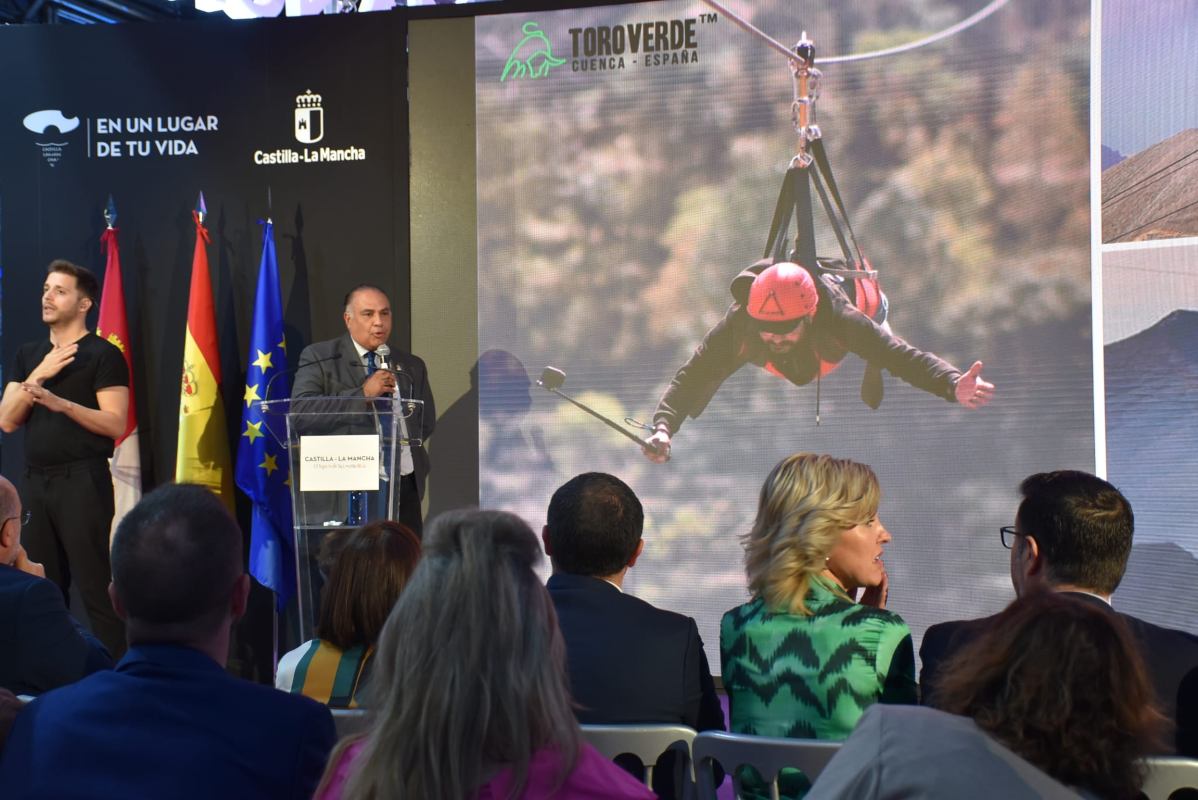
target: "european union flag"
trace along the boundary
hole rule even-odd
[[[280,420],[273,419],[268,422],[258,401],[284,399],[290,396],[290,376],[288,372],[281,297],[272,222],[268,219],[264,224],[264,237],[249,352],[241,435],[239,439],[235,473],[236,483],[252,501],[253,511],[248,568],[253,577],[276,594],[277,607],[281,609],[294,592],[296,578],[288,454],[270,431],[280,429]]]

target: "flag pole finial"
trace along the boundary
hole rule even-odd
[[[110,231],[114,228],[117,220],[117,212],[113,197],[110,192],[108,196],[106,205],[103,214],[107,227]]]
[[[268,224],[273,224],[272,219],[272,193],[270,185],[268,183],[267,190],[267,202],[268,212],[266,220]]]
[[[198,197],[197,205],[195,210],[198,216],[198,221],[202,224],[207,213],[203,192],[201,191]]]

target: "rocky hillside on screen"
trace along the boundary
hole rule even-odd
[[[1105,346],[1107,461],[1109,478],[1131,499],[1136,512],[1136,542],[1157,541],[1196,542],[1193,521],[1198,513],[1198,495],[1193,491],[1198,482],[1198,405],[1193,401],[1198,387],[1198,350],[1192,344],[1198,340],[1198,310],[1177,309],[1144,331]]]
[[[1102,221],[1103,241],[1107,243],[1145,241],[1198,235],[1198,128],[1190,128],[1124,160],[1102,172]]]

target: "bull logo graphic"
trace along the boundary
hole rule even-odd
[[[527,22],[522,27],[524,36],[509,55],[500,79],[502,83],[508,79],[537,79],[546,77],[551,69],[566,64],[565,60],[554,57],[551,45],[547,37],[536,22]]]
[[[312,144],[321,141],[324,135],[322,99],[320,95],[307,90],[304,94],[297,96],[294,116],[295,126],[294,131],[296,140],[304,144]]]

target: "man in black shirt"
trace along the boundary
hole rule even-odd
[[[72,578],[76,580],[95,634],[117,659],[125,650],[124,626],[112,609],[107,592],[110,580],[109,535],[114,507],[113,489],[107,460],[113,454],[114,440],[125,431],[128,402],[128,369],[118,348],[86,330],[86,315],[95,304],[99,286],[95,275],[85,268],[58,259],[50,264],[42,295],[42,320],[49,328],[49,338],[19,347],[0,406],[0,429],[7,433],[26,427],[26,466],[23,497],[32,518],[22,534],[30,559],[44,563],[46,576],[60,587],[68,601]]]

